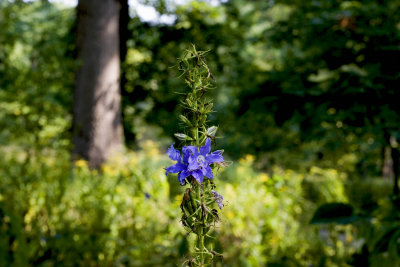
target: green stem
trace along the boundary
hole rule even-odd
[[[204,249],[205,251],[204,242],[204,220],[203,211],[201,211],[202,224],[201,224],[198,238],[199,238],[200,259],[201,266],[204,266]],[[198,197],[201,203],[201,208],[203,204],[204,193],[202,192],[203,190],[202,185],[199,185],[198,188]]]
[[[196,141],[196,146],[199,147],[199,130],[197,126],[196,128],[196,137],[195,135]]]
[[[199,266],[204,266],[204,242],[203,227],[199,236],[199,240],[200,252],[200,261],[201,265]]]
[[[200,212],[199,216],[201,216],[201,224],[200,224],[198,229],[196,232],[200,257],[200,266],[205,266],[205,262],[204,251],[205,251],[204,240],[205,233],[204,232],[204,224],[205,224],[202,207],[202,204],[204,200],[204,194],[203,190],[202,185],[198,184],[193,184],[193,187],[195,190],[197,198],[200,202],[200,207],[199,205]]]

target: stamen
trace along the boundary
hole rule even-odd
[[[203,164],[201,163],[205,162],[205,157],[203,155],[199,155],[196,160],[197,160],[198,163]]]

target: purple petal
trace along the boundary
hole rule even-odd
[[[223,202],[223,198],[222,195],[221,195],[217,192],[213,190],[211,190],[211,191],[216,202],[220,210],[222,210],[222,209],[224,206]]]
[[[198,149],[194,146],[186,146],[184,147],[183,147],[182,151],[183,157],[183,161],[186,163],[188,163],[188,160],[191,155],[196,155],[197,158],[198,153]]]
[[[167,168],[165,168],[166,172],[166,176],[169,173],[176,173],[186,170],[186,166],[183,164],[179,162]]]
[[[178,177],[178,181],[179,181],[181,185],[183,185],[185,181],[185,178],[190,175],[190,172],[188,171],[181,171],[183,172],[179,173]]]
[[[211,169],[209,165],[208,165],[201,171],[203,171],[203,175],[208,178],[211,179],[215,178],[214,177]]]
[[[188,165],[187,169],[191,171],[193,171],[199,169],[201,166],[199,162],[197,160],[197,156],[195,155],[193,155],[188,158]]]
[[[217,199],[218,199],[222,201],[223,199],[222,195],[217,192],[218,191],[212,190],[211,191],[211,192],[214,198]]]
[[[208,138],[207,138],[204,146],[200,147],[200,154],[201,154],[205,156],[206,154],[210,153],[211,149],[211,140]]]
[[[198,169],[196,170],[191,172],[191,175],[201,184],[203,181],[203,175],[202,170]]]
[[[210,164],[216,162],[223,162],[224,160],[222,156],[222,151],[218,150],[219,151],[215,151],[210,154],[206,155],[205,160],[206,158],[206,162],[208,162]]]
[[[179,151],[175,149],[173,145],[175,145],[173,144],[175,143],[171,144],[170,148],[168,148],[167,153],[168,157],[172,160],[176,161],[181,162],[181,156]]]

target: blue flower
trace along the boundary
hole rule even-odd
[[[200,183],[202,183],[204,176],[210,179],[214,178],[210,165],[211,164],[217,162],[223,162],[222,151],[218,150],[210,153],[211,149],[211,140],[207,138],[204,146],[198,148],[194,146],[187,146],[183,147],[181,156],[180,152],[173,147],[174,143],[167,151],[167,154],[171,160],[177,161],[177,163],[165,169],[166,170],[166,174],[171,173],[178,173],[178,181],[183,185],[187,176],[192,176]]]

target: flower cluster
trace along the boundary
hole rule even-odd
[[[178,180],[182,186],[185,184],[185,180],[188,176],[192,176],[195,179],[201,184],[203,182],[203,178],[206,177],[210,179],[214,178],[210,165],[213,163],[223,162],[222,151],[218,150],[210,153],[211,149],[211,140],[207,138],[204,146],[198,148],[194,146],[186,146],[182,148],[182,156],[179,151],[180,150],[175,149],[173,145],[167,150],[167,154],[171,160],[177,161],[177,163],[165,169],[166,171],[166,175],[169,173],[178,173]]]

